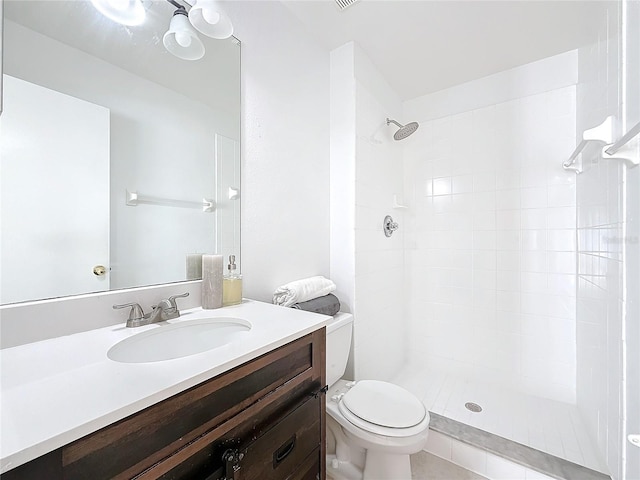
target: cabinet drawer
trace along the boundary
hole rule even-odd
[[[270,418],[269,422],[257,432],[241,425],[221,438],[213,432],[204,435],[176,453],[152,467],[136,478],[138,480],[173,480],[196,479],[219,480],[226,478],[235,480],[298,479],[306,479],[307,477],[292,476],[302,467],[305,471],[311,469],[308,458],[314,450],[319,452],[322,439],[320,409],[324,408],[324,395],[307,396],[293,408],[287,408]],[[225,462],[225,455],[228,451],[232,453],[231,461]],[[319,453],[314,460],[319,461]]]

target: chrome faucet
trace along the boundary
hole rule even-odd
[[[136,327],[168,320],[180,317],[180,313],[177,306],[176,298],[181,298],[189,296],[188,292],[183,294],[171,296],[167,299],[162,300],[156,305],[152,306],[152,311],[146,314],[138,303],[131,303],[119,305],[113,305],[114,310],[122,308],[132,307],[125,327]]]

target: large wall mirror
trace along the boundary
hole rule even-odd
[[[115,23],[98,12],[89,0],[4,0],[4,38],[3,111],[0,121],[1,304],[198,279],[201,253],[240,254],[240,43],[234,36],[223,41],[200,36],[205,48],[205,56],[196,61],[182,60],[165,50],[162,40],[176,7],[164,0],[145,1],[146,19],[142,25],[128,27]]]

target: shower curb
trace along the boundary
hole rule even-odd
[[[442,416],[430,411],[430,429],[437,432],[510,461],[558,480],[611,480],[610,476],[547,453],[532,448],[502,437]]]

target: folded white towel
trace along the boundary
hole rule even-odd
[[[291,305],[327,295],[336,290],[336,285],[330,280],[322,276],[317,276],[294,281],[281,286],[276,289],[273,296],[273,303],[279,305],[287,307]]]

